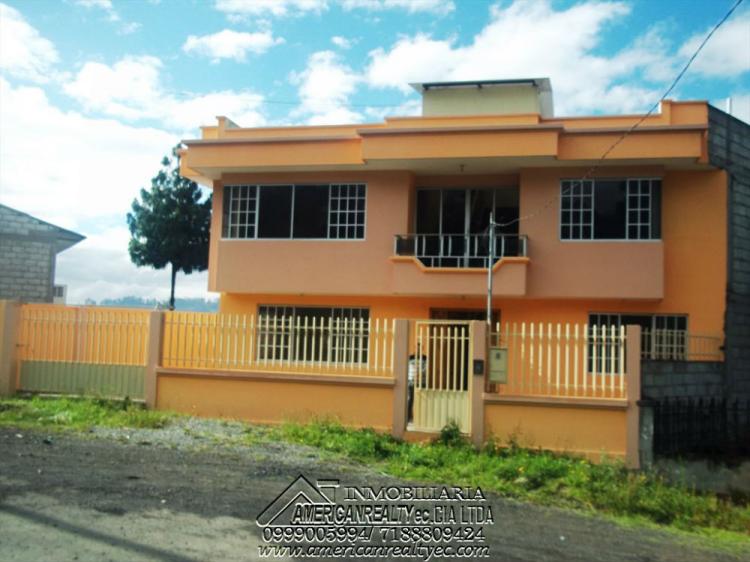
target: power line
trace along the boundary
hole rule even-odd
[[[744,0],[737,0],[723,17],[711,30],[706,36],[691,56],[668,88],[664,93],[639,120],[622,134],[602,155],[598,160],[577,183],[582,185],[584,181],[590,179],[592,175],[602,164],[607,157],[625,138],[639,127],[660,105],[673,90],[702,50],[715,33],[732,15]],[[559,199],[557,195],[551,198],[540,207],[529,213],[504,223],[494,223],[498,227],[506,227],[533,218],[547,209]],[[560,195],[565,195],[570,190],[568,189]]]

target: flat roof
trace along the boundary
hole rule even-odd
[[[536,87],[543,91],[551,91],[551,83],[549,78],[521,78],[517,79],[505,79],[481,80],[434,82],[410,83],[409,85],[417,91],[421,93],[431,89],[468,88],[498,87],[512,85],[531,85]]]

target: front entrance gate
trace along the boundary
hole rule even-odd
[[[470,371],[471,359],[473,355],[471,325],[470,321],[446,320],[415,320],[414,324],[413,351],[409,371],[409,383],[413,392],[410,430],[431,432],[438,431],[451,421],[455,421],[463,433],[470,433]]]

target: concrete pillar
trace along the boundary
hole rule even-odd
[[[393,437],[400,439],[404,437],[407,421],[408,364],[409,356],[409,332],[410,324],[408,319],[397,319],[395,323],[394,342],[394,372],[392,432]]]
[[[10,396],[16,392],[17,363],[18,351],[18,330],[20,322],[20,302],[0,299],[0,396]]]
[[[155,310],[149,313],[149,327],[144,391],[146,404],[148,408],[155,408],[157,396],[157,368],[162,364],[162,343],[164,327],[164,311]]]
[[[626,329],[626,377],[627,399],[626,422],[626,465],[630,468],[636,469],[640,468],[640,435],[641,425],[639,406],[641,399],[641,327],[637,325],[628,325]]]
[[[647,469],[653,467],[654,457],[654,442],[654,409],[652,400],[643,400],[638,403],[640,414],[639,451],[640,468]]]
[[[477,447],[481,447],[484,442],[484,395],[486,375],[488,371],[487,358],[488,354],[487,343],[487,328],[486,323],[472,320],[470,329],[472,340],[472,360],[469,366],[469,377],[471,408],[471,435],[472,443]],[[481,372],[474,372],[475,365],[479,366],[481,361]]]

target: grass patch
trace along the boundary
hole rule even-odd
[[[287,441],[310,445],[366,463],[395,476],[423,481],[448,482],[452,485],[475,486],[509,497],[541,504],[601,513],[683,530],[704,532],[717,536],[719,531],[744,534],[745,538],[750,531],[750,506],[736,504],[680,486],[668,483],[655,474],[629,471],[619,462],[604,460],[599,463],[549,452],[524,449],[512,443],[503,447],[491,442],[478,452],[453,427],[448,427],[431,443],[405,443],[370,429],[352,430],[330,421],[322,421],[305,425],[286,424],[278,429],[278,436]]]
[[[440,482],[463,486],[477,486],[509,498],[612,516],[628,524],[665,526],[675,532],[688,531],[690,540],[698,536],[719,541],[716,546],[741,546],[744,553],[750,531],[750,506],[669,483],[656,474],[628,471],[622,463],[605,460],[599,463],[544,451],[525,449],[512,442],[503,446],[490,442],[480,451],[475,450],[455,426],[448,426],[430,443],[406,443],[370,429],[348,429],[334,421],[319,421],[304,425],[292,423],[272,427],[249,425],[245,432],[230,438],[216,436],[215,445],[236,444],[252,445],[279,440],[311,446],[335,455],[347,457],[394,476],[425,482]],[[178,414],[149,410],[132,402],[82,398],[51,398],[33,397],[0,400],[0,426],[31,428],[84,430],[95,426],[143,428],[160,428],[169,424]]]
[[[0,402],[0,426],[9,426],[21,428],[62,428],[87,429],[94,426],[144,428],[160,428],[166,426],[175,415],[174,414],[145,409],[142,405],[133,403],[128,400],[121,401],[85,398],[45,398],[36,396],[31,398],[20,398],[6,399]]]

